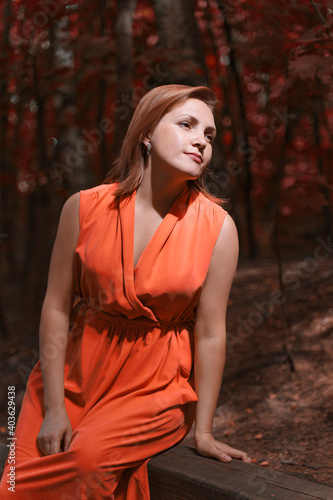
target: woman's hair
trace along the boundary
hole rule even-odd
[[[162,117],[174,108],[191,98],[202,100],[214,113],[217,100],[212,90],[204,86],[199,86],[195,87],[177,84],[171,84],[157,87],[149,91],[140,101],[136,108],[132,118],[119,155],[110,171],[106,177],[104,183],[118,183],[115,192],[116,198],[120,198],[129,195],[138,188],[142,180],[145,168],[146,158],[146,148],[143,143],[144,138],[153,131]],[[197,179],[187,181],[190,188],[203,193],[205,196],[220,204],[222,200],[209,193],[205,182],[204,173]]]

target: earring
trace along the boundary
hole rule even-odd
[[[149,141],[146,146],[147,157],[148,156],[152,155],[151,154],[151,144]]]

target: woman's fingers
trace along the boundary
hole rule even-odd
[[[40,451],[45,455],[49,454],[47,452],[46,442],[45,444],[43,440],[38,437],[40,436],[38,436],[37,440]]]
[[[218,453],[216,453],[215,458],[216,458],[221,461],[224,462],[228,463],[229,462],[232,460],[231,456],[229,455],[225,452],[221,450],[218,450]]]
[[[64,439],[64,446],[63,451],[68,451],[71,438],[72,434],[72,429],[68,429],[65,434]]]
[[[38,443],[41,450],[45,455],[50,455],[62,452],[63,451],[68,451],[72,432],[71,424],[65,409],[47,412],[41,427],[38,437]]]
[[[44,454],[45,455],[51,455],[57,453],[59,453],[60,449],[60,439],[55,439],[57,438],[51,439],[46,439],[42,437],[38,439],[38,444],[41,450]]]
[[[251,459],[248,456],[246,452],[230,447],[221,443],[217,442],[219,444],[218,445],[222,446],[223,452],[232,458],[240,459],[241,460],[248,463],[251,463]]]
[[[202,436],[198,439],[197,445],[197,449],[202,455],[212,457],[217,459],[223,462],[230,462],[232,458],[239,459],[247,463],[251,463],[251,459],[248,457],[247,453],[229,446],[214,439],[211,434],[207,433],[206,435]]]
[[[50,453],[48,454],[52,455],[60,452],[61,450],[60,446],[61,440],[61,438],[57,438],[57,439],[52,440],[50,444]]]

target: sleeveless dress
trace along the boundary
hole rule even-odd
[[[206,277],[213,249],[227,212],[203,195],[185,187],[180,193],[140,257],[137,265],[133,268],[135,193],[112,205],[115,185],[107,184],[80,192],[80,231],[74,258],[77,299],[73,308],[65,366],[65,403],[73,431],[69,451],[49,456],[42,456],[37,444],[37,436],[41,426],[44,412],[42,376],[39,361],[30,375],[16,430],[15,495],[9,489],[9,463],[5,468],[0,489],[0,498],[59,500],[137,500],[150,499],[146,464],[150,457],[175,445],[186,436],[193,422],[196,396],[193,386],[193,366],[195,308]]]

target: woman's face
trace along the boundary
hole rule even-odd
[[[178,176],[180,180],[188,180],[198,178],[203,172],[211,160],[212,150],[212,145],[216,132],[213,114],[209,108],[202,100],[191,98],[179,105],[163,116],[149,137],[151,144],[151,160],[152,168],[161,173],[163,171],[169,175]]]

